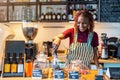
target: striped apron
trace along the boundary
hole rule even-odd
[[[89,32],[87,42],[85,43],[77,42],[78,34],[76,33],[74,33],[74,41],[70,46],[68,53],[66,64],[66,65],[70,63],[72,59],[73,60],[80,60],[82,63],[83,64],[89,67],[89,65],[93,59],[94,54],[93,53],[93,46],[92,48],[91,43],[93,36],[93,32]]]

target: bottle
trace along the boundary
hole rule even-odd
[[[49,20],[48,19],[49,12],[48,11],[49,7],[46,7],[46,11],[47,11],[45,15],[45,20]]]
[[[97,20],[97,12],[95,11],[94,10],[93,15],[94,20]]]
[[[32,75],[33,63],[32,57],[30,55],[26,55],[25,70],[25,76],[27,77],[31,77]]]
[[[43,13],[41,13],[40,18],[40,20],[45,20],[45,14]]]
[[[75,5],[72,6],[74,6],[72,11],[73,13],[73,17],[74,17],[76,13],[76,9]]]
[[[23,72],[24,68],[23,62],[22,53],[19,53],[18,65],[17,72],[19,73]]]
[[[61,8],[57,8],[57,20],[61,20]]]
[[[66,20],[67,16],[66,18],[66,8],[63,8],[62,20]]]
[[[13,53],[12,61],[11,66],[11,73],[16,73],[17,71],[17,64],[16,53]]]
[[[52,20],[56,20],[56,15],[54,11],[52,15]]]
[[[70,5],[69,8],[69,13],[68,18],[69,20],[73,20],[73,5]]]
[[[48,13],[48,19],[51,20],[52,20],[52,9],[53,8],[49,7],[48,11],[49,15]]]
[[[11,66],[10,61],[10,53],[6,53],[5,56],[5,60],[4,69],[4,73],[10,73],[10,64]]]

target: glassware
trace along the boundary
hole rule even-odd
[[[4,21],[5,19],[5,10],[4,9],[0,9],[0,21]]]
[[[86,65],[82,64],[82,61],[78,60],[73,60],[69,63],[71,64],[69,64],[65,67],[69,69],[69,71],[71,71],[75,72],[76,71],[83,75],[88,74],[89,73],[89,69]]]
[[[22,14],[21,12],[22,16],[22,20],[25,21],[33,21],[35,16],[34,17],[35,13],[34,12],[34,8],[30,6],[23,6],[22,9]]]
[[[36,55],[36,61],[35,59],[34,64],[38,63],[37,64],[34,68],[36,67],[36,69],[42,70],[42,78],[48,78],[49,72],[49,61],[46,59],[48,58],[47,55],[46,55],[42,52]]]

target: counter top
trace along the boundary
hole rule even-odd
[[[111,59],[99,59],[99,63],[120,63],[120,59],[116,59],[115,58]]]
[[[99,72],[96,70],[90,70],[90,73],[85,75],[81,75],[81,76],[80,80],[95,80],[95,75]],[[31,78],[18,77],[9,77],[5,78],[0,78],[0,80],[55,80],[53,78],[47,79],[36,79],[29,77]],[[104,80],[111,80],[109,79],[105,77],[104,76]],[[68,80],[66,77],[64,80]]]

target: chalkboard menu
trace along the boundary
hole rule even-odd
[[[100,0],[100,22],[120,22],[120,0]]]

